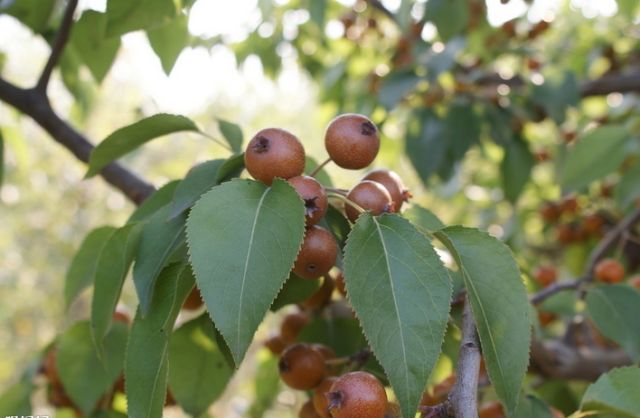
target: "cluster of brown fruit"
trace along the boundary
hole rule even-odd
[[[574,243],[587,241],[591,238],[601,238],[607,225],[607,218],[602,214],[597,212],[585,214],[581,213],[581,209],[578,200],[575,196],[570,196],[556,202],[550,201],[545,202],[540,209],[540,215],[545,223],[554,227],[555,234],[557,239],[560,244],[566,245]]]
[[[252,177],[270,186],[275,177],[285,179],[294,187],[304,202],[306,210],[305,218],[306,228],[303,244],[293,267],[293,271],[297,276],[307,279],[315,279],[325,275],[335,264],[339,249],[333,235],[327,230],[317,225],[326,214],[328,206],[328,190],[312,176],[304,175],[305,161],[305,150],[299,139],[288,131],[276,127],[260,130],[249,142],[244,155],[246,169]],[[330,160],[342,168],[355,170],[367,167],[376,158],[380,145],[379,129],[366,116],[355,114],[344,114],[333,119],[328,125],[325,135],[325,145]],[[395,172],[388,170],[374,170],[368,174],[347,193],[339,190],[333,192],[346,203],[345,214],[354,223],[362,211],[370,211],[374,216],[386,212],[397,212],[410,195],[399,176]]]

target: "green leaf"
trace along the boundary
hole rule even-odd
[[[170,220],[181,214],[192,206],[203,194],[214,186],[218,184],[217,178],[217,174],[220,168],[225,161],[221,159],[206,161],[191,168],[185,177],[179,184],[174,193],[171,205],[171,211]]]
[[[515,414],[513,418],[553,418],[550,408],[542,401],[539,399],[530,395],[526,396],[522,396],[519,403]]]
[[[104,350],[103,341],[111,326],[113,314],[120,296],[123,284],[137,250],[140,236],[141,224],[128,224],[112,233],[96,260],[94,288],[91,310],[91,324],[92,336],[100,358],[104,358]]]
[[[356,319],[352,318],[330,318],[318,317],[311,320],[311,322],[303,328],[298,337],[298,341],[308,343],[314,343],[323,344],[332,348],[335,352],[337,356],[349,356],[362,350],[368,346],[367,342]]]
[[[601,178],[613,172],[622,164],[626,155],[624,146],[629,137],[627,129],[620,125],[605,125],[592,130],[579,140],[569,152],[565,165],[562,180],[563,187],[569,190],[575,190],[583,188],[593,181]]]
[[[161,271],[167,264],[171,256],[185,241],[185,227],[186,215],[181,215],[167,221],[171,210],[170,204],[155,212],[143,226],[135,264],[133,268],[133,278],[140,305],[140,311],[144,315],[149,311],[156,281]]]
[[[626,209],[640,198],[640,181],[637,180],[640,178],[640,163],[637,163],[626,171],[616,186],[614,193],[615,199],[621,209]]]
[[[583,397],[581,404],[581,410],[596,410],[604,412],[612,412],[635,418],[640,417],[640,397],[637,396],[640,391],[640,368],[636,367],[624,367],[615,369],[607,373],[600,376],[596,382],[589,386]]]
[[[100,399],[114,383],[122,372],[127,338],[127,326],[122,323],[115,324],[105,339],[105,354],[102,361],[99,359],[92,340],[90,326],[88,320],[77,323],[60,336],[57,344],[56,365],[65,390],[69,396],[85,415],[89,415],[95,408]]]
[[[386,77],[379,91],[378,95],[380,103],[387,109],[392,109],[409,93],[414,90],[421,79],[412,72],[402,71],[404,72],[396,72]]]
[[[469,9],[466,0],[430,0],[426,7],[425,16],[426,19],[432,21],[435,25],[441,38],[446,41],[459,33],[466,28],[469,18]]]
[[[103,80],[111,67],[120,46],[120,38],[115,38],[105,39],[107,20],[107,15],[93,10],[86,10],[78,21],[73,25],[70,38],[70,42],[79,56],[89,69],[94,79],[99,83]]]
[[[416,204],[413,205],[403,213],[404,217],[411,221],[416,226],[420,229],[422,229],[429,233],[437,231],[445,227],[444,223],[431,211]]]
[[[416,115],[410,125],[409,131],[407,135],[405,151],[421,179],[425,183],[429,180],[430,176],[438,170],[444,161],[447,150],[447,143],[443,138],[444,126],[441,120],[432,111],[425,111]]]
[[[231,147],[234,153],[238,153],[242,151],[243,138],[243,134],[241,128],[236,124],[218,118],[218,125],[219,129],[223,136]]]
[[[164,72],[169,75],[175,63],[183,49],[189,44],[190,36],[188,29],[188,19],[186,15],[180,15],[165,25],[152,29],[147,30],[147,37],[152,48],[160,60]]]
[[[479,141],[481,126],[481,120],[471,104],[459,102],[454,104],[450,107],[444,120],[444,134],[446,138],[451,144],[449,150],[454,160],[458,160],[462,159],[468,150]]]
[[[327,7],[327,0],[309,0],[309,11],[311,19],[323,32],[324,30],[325,19]]]
[[[341,210],[330,204],[329,204],[325,217],[318,224],[331,232],[332,232],[340,247],[343,248],[346,243],[348,235],[351,229],[349,222]],[[339,259],[342,254],[338,254]]]
[[[4,153],[5,155],[5,146],[4,139],[1,129],[0,132],[0,187],[2,187],[3,181],[4,179],[5,161]]]
[[[309,280],[300,278],[291,272],[288,279],[285,283],[270,308],[273,312],[285,306],[303,301],[312,295],[320,286],[320,280]]]
[[[580,99],[579,88],[574,72],[568,71],[562,74],[562,78],[555,78],[547,77],[545,82],[541,85],[532,85],[532,98],[535,103],[543,108],[550,117],[558,124],[562,123],[565,119],[565,114],[569,106],[576,106]]]
[[[234,371],[227,363],[216,342],[216,331],[213,324],[205,314],[184,324],[171,335],[169,346],[169,384],[173,395],[180,406],[189,414],[196,417],[202,414],[223,392]]]
[[[94,280],[98,258],[106,242],[116,229],[115,227],[105,226],[93,230],[87,235],[81,244],[79,249],[76,253],[66,274],[64,292],[65,300],[65,304],[67,308],[81,292],[92,284]]]
[[[295,190],[285,181],[277,179],[269,189],[261,183],[248,180],[234,180],[215,187],[204,195],[191,210],[187,225],[187,233],[191,260],[200,290],[214,322],[227,342],[237,365],[241,362],[257,328],[288,276],[302,242],[304,231],[304,205]]]
[[[0,8],[0,14],[5,13],[14,17],[27,26],[36,33],[41,33],[46,29],[53,14],[56,0],[14,0],[9,2],[3,2],[8,5]]]
[[[529,181],[531,173],[535,160],[525,141],[520,138],[518,138],[508,144],[504,149],[505,154],[500,167],[503,191],[508,200],[513,204],[515,204],[528,181]]]
[[[489,376],[497,395],[510,414],[514,413],[517,405],[520,388],[528,365],[531,334],[531,327],[527,294],[518,269],[510,249],[500,241],[480,230],[453,225],[435,234],[450,250],[462,273],[476,323]]]
[[[128,404],[128,416],[132,418],[161,418],[166,395],[168,379],[169,338],[176,318],[185,299],[193,287],[194,283],[194,278],[190,268],[181,263],[176,263],[164,269],[157,282],[149,311],[146,316],[142,316],[139,309],[134,319],[127,347],[125,370],[126,393]]]
[[[280,390],[280,376],[278,372],[278,358],[262,352],[258,359],[259,363],[257,369],[254,380],[254,388],[255,396],[252,404],[248,411],[249,418],[263,418],[265,413],[273,404]]]
[[[216,181],[218,184],[227,181],[240,175],[244,168],[244,153],[240,153],[232,156],[225,160],[219,169],[216,176]]]
[[[630,286],[624,285],[604,285],[592,289],[588,292],[586,300],[588,313],[601,333],[606,337],[618,343],[635,362],[640,361],[640,321],[640,293]]]
[[[180,183],[180,180],[174,180],[164,185],[150,196],[139,206],[135,210],[126,223],[145,221],[159,210],[168,204],[172,201],[177,187]]]
[[[140,0],[136,1],[124,0],[108,0],[107,5],[107,14],[109,18],[107,28],[107,35],[111,37],[118,36],[132,31],[141,30],[146,30],[165,25],[171,22],[178,15],[178,9],[174,0]]]
[[[452,289],[448,274],[428,239],[405,219],[397,215],[385,215],[375,218],[368,214],[363,214],[358,219],[349,236],[345,250],[344,269],[345,282],[350,301],[358,317],[372,349],[385,371],[397,396],[405,417],[413,416],[415,412],[430,373],[439,355],[448,317]]]
[[[0,396],[0,415],[5,416],[27,416],[31,415],[32,408],[31,403],[31,395],[37,387],[29,381],[22,380],[10,387],[3,393]]]
[[[97,174],[106,166],[113,161],[134,150],[145,143],[158,137],[176,132],[185,131],[199,132],[198,127],[189,119],[183,116],[168,114],[156,114],[115,131],[99,144],[91,153],[89,164],[89,169],[85,177],[91,177]]]

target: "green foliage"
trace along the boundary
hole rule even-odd
[[[521,138],[516,138],[505,147],[505,154],[501,166],[501,173],[505,195],[510,202],[515,203],[518,199],[525,185],[529,182],[531,171],[534,165],[534,158],[527,145]]]
[[[633,204],[633,202],[640,198],[640,182],[636,179],[640,178],[640,163],[636,163],[626,171],[615,189],[615,199],[620,208],[626,209]]]
[[[640,380],[640,369],[637,367],[625,367],[616,369],[604,374],[593,384],[588,388],[582,400],[581,405],[581,410],[593,410],[605,412],[610,412],[627,417],[638,417],[638,411],[640,411],[640,399],[637,395],[640,390],[639,384]]]
[[[29,381],[21,381],[7,389],[4,393],[0,395],[0,414],[4,414],[6,416],[13,414],[30,415],[32,410],[31,401],[31,397],[36,385]]]
[[[445,227],[442,221],[430,210],[415,204],[404,212],[404,216],[412,222],[413,224],[427,233],[432,233]]]
[[[223,136],[231,147],[233,152],[241,152],[242,148],[243,140],[243,134],[241,128],[235,124],[222,119],[218,119],[218,126]]]
[[[177,2],[170,0],[142,0],[135,2],[131,2],[128,0],[109,0],[107,3],[107,13],[108,17],[107,36],[112,37],[118,36],[126,33],[141,29],[146,30],[162,26],[172,21],[178,14]]]
[[[175,190],[171,206],[171,218],[175,218],[191,207],[203,194],[214,186],[218,184],[217,177],[219,171],[225,160],[218,159],[201,163],[193,167],[187,174],[183,180],[179,182]]]
[[[440,37],[445,41],[459,33],[466,27],[469,19],[469,13],[467,3],[463,0],[435,0],[428,4],[425,14],[426,19],[431,21],[436,25]]]
[[[71,35],[70,46],[77,52],[78,56],[90,70],[96,82],[101,83],[108,72],[115,58],[120,46],[120,38],[105,38],[107,22],[107,15],[92,10],[88,10],[83,13],[81,18],[74,24]]]
[[[158,137],[172,133],[183,131],[188,131],[199,132],[198,127],[190,120],[183,116],[167,114],[159,114],[143,119],[123,128],[118,129],[106,138],[92,151],[89,164],[89,169],[85,177],[91,177],[97,174],[100,170],[113,161],[130,152],[147,142]]]
[[[272,304],[270,308],[272,311],[276,311],[281,308],[288,305],[301,302],[313,294],[319,287],[319,282],[316,280],[307,280],[300,278],[293,273],[290,273],[289,277],[278,294],[278,295]]]
[[[55,0],[15,0],[0,4],[0,14],[5,13],[15,17],[32,30],[37,33],[43,32],[47,27],[50,20],[54,12]]]
[[[167,75],[170,74],[173,67],[183,49],[186,47],[190,39],[188,28],[188,20],[187,16],[181,14],[164,25],[147,30],[147,35],[150,44],[156,54],[160,60],[164,71]]]
[[[428,240],[407,221],[397,215],[386,215],[376,218],[364,213],[359,218],[350,234],[345,251],[345,281],[350,301],[360,321],[368,341],[385,371],[399,400],[404,416],[410,416],[416,409],[429,375],[439,355],[448,316],[451,294],[451,286],[448,275]]]
[[[629,286],[623,285],[605,285],[593,289],[588,292],[586,300],[588,313],[601,333],[608,338],[618,343],[635,362],[640,361],[640,324],[637,320],[640,316],[640,293]]]
[[[217,186],[203,196],[192,209],[187,225],[190,258],[201,291],[208,309],[217,327],[225,338],[237,365],[242,360],[257,328],[287,278],[301,244],[304,230],[304,205],[293,188],[283,181],[276,179],[270,188],[253,181],[237,180]],[[225,292],[220,292],[219,288],[225,288]]]

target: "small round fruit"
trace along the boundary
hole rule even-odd
[[[281,356],[278,364],[280,375],[285,384],[294,389],[303,390],[309,390],[314,388],[319,385],[326,375],[326,370],[323,357],[320,353],[307,344],[296,344],[287,348]]]
[[[540,326],[545,327],[556,319],[556,315],[552,313],[543,311],[538,311],[538,319]]]
[[[267,339],[264,343],[265,347],[274,355],[279,356],[284,350],[287,346],[287,343],[284,338],[280,335],[273,335]]]
[[[289,179],[288,181],[296,190],[305,203],[305,215],[306,225],[308,226],[316,224],[325,216],[328,206],[327,195],[325,189],[315,178],[308,176],[297,176]]]
[[[591,235],[599,236],[601,234],[604,224],[604,219],[600,214],[594,213],[596,214],[591,214],[586,216],[582,221],[582,227],[584,231]]]
[[[295,312],[285,316],[281,324],[281,335],[284,341],[290,342],[295,341],[299,334],[302,329],[307,325],[309,321],[309,317],[306,313],[302,312]]]
[[[356,114],[344,114],[333,119],[328,126],[325,135],[325,146],[330,157],[338,166],[348,169],[360,169],[369,165],[376,157],[380,146],[380,142],[378,130],[374,123],[365,116]]]
[[[388,403],[387,396],[383,385],[372,375],[366,372],[357,371],[348,373],[338,378],[331,388],[328,394],[329,402],[329,410],[333,418],[384,418]]]
[[[122,310],[115,310],[112,316],[112,320],[115,322],[120,322],[125,324],[126,325],[130,325],[131,323],[131,319],[130,315],[126,312]]]
[[[192,311],[199,309],[203,304],[201,293],[198,287],[194,286],[182,305],[182,309]]]
[[[334,350],[330,347],[323,344],[317,343],[311,344],[312,348],[320,353],[325,361],[329,360],[334,359],[336,358],[336,354]]]
[[[300,277],[306,279],[315,279],[326,274],[335,264],[338,252],[338,246],[332,234],[324,228],[314,225],[307,229],[305,235],[301,250],[299,252],[293,268],[293,272]]]
[[[347,198],[365,210],[370,212],[375,216],[385,212],[393,212],[394,207],[392,199],[390,194],[384,186],[380,183],[368,180],[364,180],[353,187],[348,193]],[[351,222],[355,222],[360,214],[356,208],[346,203],[345,208],[346,215]]]
[[[595,268],[594,273],[597,280],[607,283],[619,283],[624,279],[625,273],[624,267],[615,259],[608,258],[602,260],[598,262]]]
[[[322,418],[317,413],[312,402],[312,400],[309,400],[304,404],[299,412],[298,418]]]
[[[386,188],[390,195],[394,204],[394,211],[399,212],[404,202],[408,201],[411,196],[411,194],[405,186],[400,176],[394,171],[383,169],[379,169],[369,172],[363,179],[377,182],[381,184]]]
[[[557,221],[560,217],[562,213],[559,205],[553,202],[545,202],[540,209],[540,214],[544,220],[548,223],[553,223]]]
[[[534,276],[535,280],[543,287],[546,287],[550,285],[555,282],[557,278],[557,274],[556,269],[552,266],[541,266],[536,269]]]
[[[331,418],[329,410],[329,400],[327,396],[332,386],[337,379],[336,377],[327,377],[321,382],[319,386],[315,388],[314,393],[312,400],[315,410],[321,418]]]
[[[630,278],[628,283],[633,287],[640,290],[640,274],[636,275],[635,275]]]
[[[247,146],[244,157],[246,167],[251,176],[265,184],[270,185],[275,177],[287,179],[301,175],[304,169],[305,163],[305,154],[303,146],[297,137],[286,130],[275,128],[268,128],[260,131],[253,137]]]
[[[385,412],[384,418],[400,418],[401,416],[401,412],[400,407],[397,403],[391,402],[389,402],[387,406],[387,410]]]
[[[579,205],[577,198],[574,196],[569,196],[562,200],[560,204],[561,211],[566,214],[570,214],[572,215],[576,213],[578,211]]]

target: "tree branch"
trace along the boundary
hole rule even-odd
[[[379,0],[368,0],[368,3],[374,8],[380,11],[381,12],[386,16],[393,21],[397,23],[396,17],[395,16],[390,10],[385,7],[383,3]]]
[[[57,142],[69,150],[79,160],[87,163],[91,152],[94,148],[87,138],[74,129],[71,125],[59,117],[52,108],[47,97],[36,89],[21,89],[0,78],[0,100],[4,101],[30,117],[44,129]],[[144,181],[117,163],[112,163],[105,167],[100,173],[105,180],[116,188],[120,190],[133,202],[138,204],[145,200],[155,190],[153,186]]]
[[[73,16],[79,0],[68,0],[67,7],[62,21],[56,37],[52,45],[50,55],[35,88],[40,93],[45,94],[51,75],[61,56],[70,34],[73,23]]]
[[[637,208],[626,217],[621,220],[614,228],[610,230],[592,251],[589,257],[587,264],[581,277],[573,280],[558,282],[541,290],[530,297],[530,302],[535,305],[539,304],[549,297],[561,291],[581,288],[586,283],[593,281],[595,268],[598,262],[604,258],[610,250],[614,248],[618,241],[640,221],[640,208]]]

